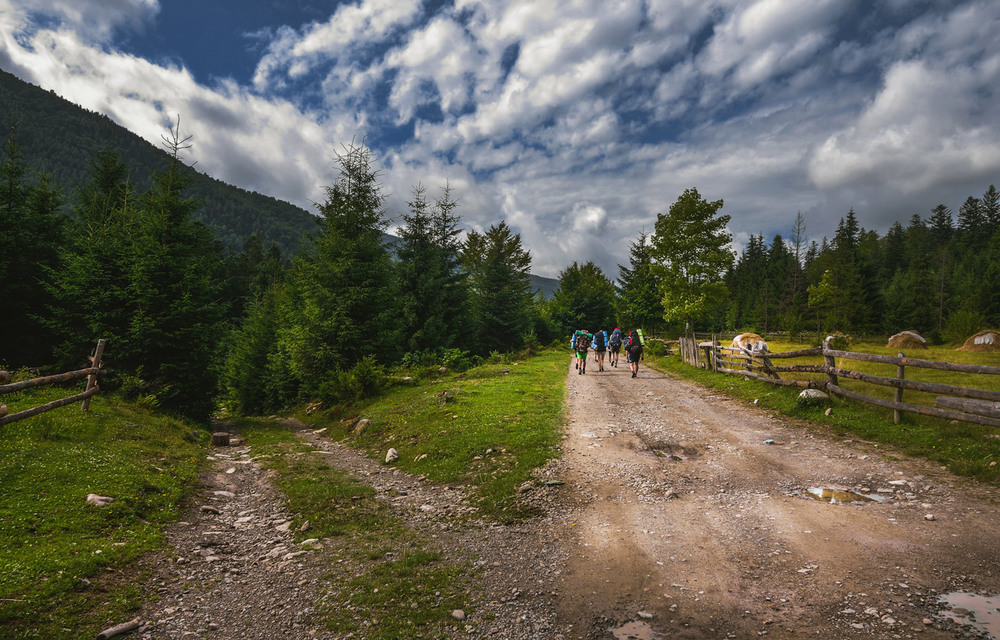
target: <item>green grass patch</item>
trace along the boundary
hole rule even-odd
[[[532,479],[532,471],[559,455],[558,446],[561,441],[566,378],[566,353],[550,349],[536,356],[506,364],[487,364],[458,375],[449,375],[417,385],[396,387],[380,398],[355,406],[353,420],[330,420],[317,413],[303,419],[328,429],[328,433],[368,452],[374,458],[383,459],[389,447],[397,450],[400,457],[393,466],[436,482],[468,487],[482,516],[506,522],[533,515],[517,503],[519,485]],[[372,423],[359,434],[352,431],[357,418],[368,418]]]
[[[275,472],[273,484],[286,495],[298,542],[308,538],[331,539],[334,547],[327,550],[331,572],[326,577],[325,593],[318,606],[329,629],[339,634],[359,633],[366,638],[409,638],[433,636],[458,623],[449,614],[454,609],[470,609],[469,599],[461,587],[469,568],[467,564],[447,560],[431,548],[430,541],[393,514],[389,504],[376,499],[374,489],[351,476],[332,467],[287,428],[272,421],[246,419],[237,422],[239,430],[248,440],[255,457],[263,466]],[[306,520],[311,524],[306,533],[298,530]]]
[[[110,396],[99,395],[92,400],[89,412],[82,412],[77,403],[0,428],[0,637],[62,639],[93,637],[110,623],[122,622],[141,602],[140,578],[132,565],[139,556],[163,546],[162,526],[178,517],[179,505],[194,487],[208,434],[189,423],[155,415]],[[69,395],[74,391],[49,387],[1,397],[13,412]],[[115,498],[115,502],[103,508],[85,503],[90,492]],[[129,577],[119,579],[119,572],[127,571]]]
[[[800,389],[774,386],[762,381],[708,371],[686,365],[678,356],[647,358],[647,364],[749,402],[830,428],[840,435],[860,437],[878,444],[885,444],[908,455],[937,462],[957,474],[992,483],[1000,482],[1000,429],[991,427],[904,413],[900,424],[894,424],[891,410],[851,400],[834,397],[832,415],[825,415],[826,406],[806,407],[797,402]],[[909,379],[1000,391],[1000,376],[982,376],[907,367],[905,375]],[[909,357],[962,363],[1000,365],[999,354],[960,352],[948,347],[933,347],[925,350],[903,351]],[[837,358],[838,367],[885,377],[896,377],[896,366]],[[892,388],[840,378],[841,386],[869,396],[892,399]],[[905,389],[903,402],[932,405],[934,395]],[[895,356],[898,350],[867,344],[854,344],[850,350],[861,353],[876,353]],[[771,352],[789,351],[813,346],[807,344],[770,342]],[[821,357],[773,360],[774,364],[822,362]],[[825,379],[825,375],[794,373],[781,376],[798,379]]]

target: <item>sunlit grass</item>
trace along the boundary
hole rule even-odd
[[[751,402],[831,428],[842,435],[862,438],[892,446],[905,454],[938,462],[954,472],[988,482],[1000,482],[1000,428],[904,413],[900,424],[893,424],[893,410],[838,397],[834,398],[832,415],[825,415],[825,407],[805,407],[796,401],[801,389],[780,387],[745,377],[711,372],[684,364],[678,356],[662,358],[647,358],[647,362],[667,371]],[[1000,377],[977,375],[907,367],[904,374],[907,379],[1000,391]],[[972,364],[1000,365],[1000,354],[955,351],[954,346],[902,351],[907,357]],[[837,367],[885,377],[896,377],[896,366],[837,358]],[[845,388],[877,398],[892,399],[895,389],[840,377],[839,384]],[[936,395],[904,389],[902,402],[932,406]],[[879,345],[861,343],[852,345],[850,351],[895,356],[899,350]],[[771,352],[792,351],[816,345],[771,341],[769,345]],[[822,356],[792,359],[774,359],[772,364],[805,363],[822,364]],[[782,373],[783,378],[806,379],[826,379],[824,374]]]
[[[0,427],[0,568],[0,638],[67,638],[93,637],[110,622],[119,622],[141,602],[133,580],[118,580],[115,573],[130,566],[141,554],[162,546],[162,525],[177,518],[178,506],[196,482],[205,433],[192,425],[156,415],[107,396],[97,396],[86,414],[76,404]],[[0,398],[14,411],[70,395],[66,389],[45,388]],[[115,498],[114,503],[100,508],[85,502],[89,492]]]

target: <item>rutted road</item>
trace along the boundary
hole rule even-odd
[[[832,437],[820,429],[746,405],[641,366],[639,378],[631,379],[625,363],[601,373],[589,362],[587,375],[578,375],[569,364],[569,412],[564,457],[555,470],[565,481],[566,502],[555,527],[575,532],[562,541],[567,564],[558,581],[557,620],[577,637],[628,637],[709,638],[852,638],[955,638],[956,631],[941,622],[939,596],[956,591],[1000,594],[1000,536],[996,489],[958,479],[937,466],[879,450],[875,444]],[[849,489],[884,497],[883,503],[831,504],[803,496],[813,486]]]

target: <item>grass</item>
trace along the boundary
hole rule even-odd
[[[363,637],[375,639],[423,637],[441,632],[443,627],[458,624],[449,613],[455,609],[470,609],[469,599],[461,586],[469,567],[445,558],[432,548],[431,541],[393,515],[388,505],[376,499],[374,490],[351,476],[331,467],[285,427],[266,420],[240,420],[238,426],[260,462],[275,473],[273,483],[287,497],[297,541],[313,538],[332,539],[333,547],[327,550],[331,572],[325,576],[325,592],[319,604],[328,629],[339,634],[362,633]],[[311,524],[307,532],[298,531],[306,520]]]
[[[145,596],[137,561],[146,552],[163,550],[163,526],[179,517],[179,506],[193,489],[208,446],[208,432],[107,395],[98,395],[85,414],[75,404],[0,429],[0,637],[5,639],[95,637],[100,630],[131,618]],[[532,471],[559,454],[565,390],[565,353],[552,351],[518,361],[485,365],[458,375],[447,374],[393,388],[383,396],[352,407],[352,420],[341,421],[338,410],[301,417],[381,460],[390,446],[401,452],[396,467],[436,482],[466,486],[476,502],[481,516],[507,522],[531,515],[517,501],[521,484],[532,479]],[[340,635],[387,639],[436,636],[460,624],[450,616],[452,609],[471,610],[465,588],[474,570],[466,560],[444,557],[426,535],[407,527],[365,483],[330,467],[285,427],[271,420],[245,420],[238,424],[262,464],[274,471],[274,485],[286,495],[299,542],[308,537],[329,539],[330,569],[320,607],[329,629]],[[13,412],[68,395],[72,391],[48,387],[2,397]],[[116,498],[113,504],[100,509],[84,502],[90,492]],[[351,434],[354,417],[369,417],[372,425],[360,435]],[[305,520],[311,522],[308,532],[298,532]]]
[[[661,369],[747,401],[831,428],[838,434],[866,439],[875,443],[889,445],[907,455],[937,462],[957,474],[992,483],[1000,482],[1000,429],[991,427],[904,413],[900,424],[894,424],[891,410],[846,399],[834,398],[832,415],[825,415],[825,407],[804,407],[797,400],[800,389],[779,387],[760,381],[733,375],[718,374],[684,364],[678,356],[647,358],[647,362]],[[1000,377],[965,374],[912,367],[906,367],[905,376],[909,379],[1000,391]],[[947,347],[932,347],[925,350],[903,351],[908,357],[974,364],[1000,365],[1000,354],[959,352]],[[837,366],[884,377],[896,377],[896,366],[837,358]],[[840,378],[841,386],[870,396],[891,399],[893,388]],[[902,401],[914,404],[933,405],[934,395],[905,389]],[[851,351],[895,356],[898,350],[870,344],[854,344]],[[770,342],[771,352],[801,349],[812,345],[798,343]],[[773,360],[774,364],[822,362],[822,357],[787,360]],[[799,379],[826,378],[818,374],[781,374]]]
[[[383,460],[388,446],[398,449],[401,458],[392,465],[436,482],[465,486],[477,501],[482,516],[508,522],[530,514],[516,503],[520,485],[532,478],[532,470],[558,455],[565,390],[565,353],[546,352],[538,356],[504,364],[485,365],[458,375],[446,374],[412,386],[398,386],[378,398],[353,407],[350,419],[341,420],[342,408],[298,416],[316,428],[327,428],[327,434]],[[470,612],[471,603],[465,589],[474,570],[466,560],[444,557],[427,535],[406,526],[368,486],[329,466],[289,430],[269,420],[242,420],[237,424],[260,461],[275,473],[273,483],[287,496],[295,532],[308,520],[309,531],[296,533],[299,542],[306,538],[332,538],[326,589],[319,606],[329,630],[342,635],[354,634],[373,639],[432,637],[460,624],[449,615],[457,608]],[[356,418],[365,416],[372,424],[359,435],[351,433]]]
[[[177,518],[180,504],[195,484],[206,434],[190,424],[152,414],[140,408],[106,396],[96,396],[85,414],[75,404],[0,428],[0,638],[74,639],[94,636],[105,627],[128,619],[141,600],[140,577],[130,573],[127,579],[119,579],[119,572],[133,571],[136,558],[163,545],[162,525]],[[69,395],[68,390],[49,387],[2,397],[13,412]],[[88,493],[114,497],[115,502],[101,509],[85,502]]]
[[[328,433],[368,452],[373,457],[383,459],[389,447],[397,449],[400,458],[393,466],[436,482],[469,487],[482,516],[506,522],[532,515],[517,504],[518,488],[533,477],[531,472],[559,454],[566,380],[564,351],[546,351],[540,355],[508,364],[486,364],[467,372],[416,386],[397,387],[382,398],[356,406],[350,419],[340,420],[317,414],[299,417],[317,427],[328,427]],[[351,432],[357,418],[368,418],[372,423],[358,435]]]

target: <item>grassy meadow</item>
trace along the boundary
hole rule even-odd
[[[649,364],[716,389],[789,415],[829,426],[845,436],[856,436],[882,444],[891,445],[906,454],[938,462],[955,473],[994,483],[1000,481],[1000,428],[903,413],[901,424],[893,424],[893,410],[846,399],[834,397],[832,415],[825,415],[826,406],[814,407],[803,406],[796,400],[801,389],[780,387],[761,381],[688,367],[678,356],[663,357],[646,357]],[[956,345],[931,346],[925,349],[897,349],[874,343],[856,342],[847,349],[852,352],[896,356],[900,350],[908,357],[957,363],[1000,366],[1000,353],[956,351]],[[906,379],[995,391],[1000,391],[1000,376],[961,373],[914,367],[905,367]],[[837,367],[882,377],[897,377],[896,366],[837,358]],[[874,397],[889,400],[893,399],[895,389],[840,377],[839,384],[846,389]],[[903,393],[903,402],[933,407],[936,395],[907,389]],[[816,344],[776,340],[767,342],[772,353],[810,348]],[[791,359],[774,359],[772,364],[823,364],[822,355]],[[825,380],[825,374],[781,373],[782,378]]]

